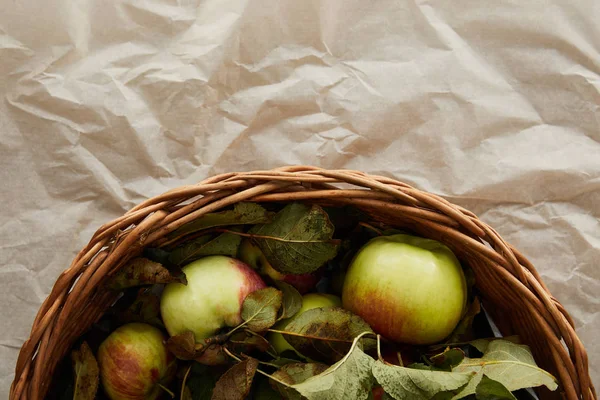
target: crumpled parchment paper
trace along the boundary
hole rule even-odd
[[[0,0],[0,179],[2,187],[0,227],[0,392],[8,394],[18,350],[28,335],[34,315],[56,279],[99,226],[147,198],[220,172],[270,168],[288,164],[309,164],[332,168],[351,168],[394,177],[443,196],[474,211],[531,259],[556,297],[570,310],[591,359],[592,379],[600,386],[600,266],[600,28],[600,4],[596,1],[475,1],[433,2],[414,0],[162,0],[136,1]]]

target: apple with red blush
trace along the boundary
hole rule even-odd
[[[165,345],[166,337],[161,330],[148,324],[140,323],[131,323],[122,326],[113,331],[100,345],[97,356],[102,385],[107,396],[112,400],[131,399],[156,399],[164,392],[164,388],[172,379],[176,369],[175,358],[167,349]]]
[[[187,279],[187,285],[176,282],[166,285],[162,294],[160,306],[162,318],[168,333],[172,336],[189,331],[193,332],[197,343],[216,334],[223,328],[234,327],[242,323],[241,311],[243,302],[248,294],[266,287],[264,282],[257,272],[245,263],[237,259],[221,255],[214,255],[201,258],[186,265],[182,269]]]
[[[344,308],[362,317],[375,332],[394,342],[415,345],[425,345],[439,342],[447,337],[454,330],[461,318],[467,302],[467,291],[466,280],[461,266],[454,254],[448,247],[438,241],[405,234],[375,237],[358,251],[350,264],[345,277],[342,292],[342,303]]]

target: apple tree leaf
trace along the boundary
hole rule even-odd
[[[317,205],[309,206],[299,203],[290,203],[277,213],[270,223],[257,225],[251,228],[249,232],[252,236],[252,240],[258,245],[273,268],[282,273],[302,274],[314,271],[336,256],[339,246],[339,240],[332,239],[334,231],[334,227],[324,210]]]
[[[283,297],[281,311],[278,320],[280,320],[292,317],[299,312],[302,306],[302,295],[292,286],[286,283],[281,281],[277,281],[276,285],[282,293]]]
[[[212,371],[210,367],[194,362],[191,366],[190,374],[186,382],[186,387],[189,392],[189,400],[211,400],[213,390],[219,377],[219,376]]]
[[[272,354],[276,354],[276,351],[268,340],[262,336],[250,330],[246,330],[244,331],[235,333],[228,341],[229,347],[232,351],[238,354],[242,353],[247,354],[255,350],[262,352],[267,352]]]
[[[300,383],[290,386],[293,390],[303,397],[286,397],[292,400],[303,398],[310,400],[366,400],[371,396],[371,392],[374,381],[371,370],[374,360],[362,351],[359,346],[354,346],[346,356],[323,372],[315,376],[311,377]]]
[[[459,365],[463,361],[465,357],[465,353],[459,348],[448,348],[442,353],[429,358],[435,368],[440,370],[451,371],[452,367]]]
[[[253,395],[251,398],[255,400],[281,400],[282,396],[271,386],[268,379],[261,379],[257,376],[255,388],[253,391]]]
[[[249,394],[254,376],[258,366],[258,360],[253,358],[249,358],[236,364],[223,374],[219,380],[217,381],[212,394],[212,400],[244,400]]]
[[[490,339],[480,338],[467,342],[468,345],[472,346],[482,353],[486,352],[489,345],[494,339]],[[506,336],[501,339],[507,341],[517,344],[522,344],[520,337],[515,335],[516,336]]]
[[[164,325],[160,317],[160,296],[150,288],[141,288],[138,292],[136,297],[132,304],[125,309],[117,313],[116,318],[122,324],[133,322],[138,322],[147,323],[159,327],[165,326]]]
[[[172,251],[169,256],[169,261],[171,264],[181,266],[197,259],[211,255],[224,255],[232,257],[236,257],[241,240],[241,236],[227,232],[215,236],[210,234],[201,236],[185,243],[179,246]]]
[[[449,343],[459,342],[471,340],[473,339],[472,327],[475,316],[481,312],[481,305],[478,297],[475,297],[469,306],[465,314],[460,321],[454,330],[451,334],[446,342]]]
[[[249,329],[256,332],[264,331],[274,325],[277,320],[277,315],[282,304],[283,295],[281,291],[271,287],[268,287],[263,289],[252,292],[246,297],[242,305],[241,317],[245,322],[245,326]]]
[[[227,354],[224,350],[224,345],[217,343],[213,343],[205,346],[202,350],[198,351],[198,354],[195,360],[200,363],[204,365],[212,366],[223,365],[227,364],[231,360]]]
[[[376,380],[392,398],[397,399],[429,400],[437,396],[435,400],[442,399],[448,399],[462,388],[469,383],[473,376],[473,373],[464,373],[415,369],[396,366],[379,361],[375,361],[372,367],[373,376]]]
[[[273,377],[290,385],[301,383],[313,376],[318,375],[326,370],[329,366],[325,364],[317,363],[291,363],[285,365],[272,374]]]
[[[490,378],[484,374],[476,388],[476,398],[479,400],[517,400],[515,396],[501,383]]]
[[[173,282],[181,283],[187,286],[187,280],[184,273],[180,270],[170,269],[166,269],[163,265],[142,257],[133,259],[116,273],[109,283],[110,288],[116,290],[121,290],[131,287],[156,284],[165,284]]]
[[[173,238],[201,231],[210,228],[231,225],[248,225],[268,223],[273,218],[273,213],[268,211],[258,204],[254,203],[242,202],[235,204],[233,209],[220,212],[210,213],[202,216],[184,225],[167,235],[168,238]]]
[[[337,362],[347,354],[355,338],[362,333],[372,331],[368,324],[360,317],[340,307],[327,307],[308,310],[299,315],[292,321],[286,325],[285,330],[281,332],[288,343],[301,354],[312,359],[329,363]],[[375,347],[376,343],[374,339],[362,339],[363,349],[367,350]]]
[[[558,385],[555,377],[538,367],[528,346],[516,344],[506,340],[500,339],[490,341],[484,350],[482,358],[465,358],[462,363],[453,368],[453,372],[462,372],[475,373],[474,377],[464,389],[452,399],[459,399],[475,393],[476,389],[483,377],[485,375],[503,385],[510,391],[544,385],[551,390],[556,390]]]
[[[72,351],[71,356],[75,377],[74,391],[73,400],[92,400],[95,398],[99,384],[99,370],[97,361],[90,348],[86,342],[83,342],[78,350]]]
[[[167,349],[174,355],[178,358],[182,360],[192,360],[196,358],[196,349],[195,336],[192,331],[187,331],[180,334],[172,336],[167,340],[166,345]]]

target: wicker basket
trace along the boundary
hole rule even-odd
[[[464,263],[468,263],[475,273],[477,286],[483,294],[482,302],[492,315],[504,335],[518,334],[531,347],[538,364],[559,378],[560,386],[557,392],[541,391],[542,398],[591,399],[598,399],[589,375],[587,354],[574,329],[573,321],[565,309],[551,294],[530,262],[517,250],[503,240],[496,231],[481,221],[472,213],[437,196],[423,192],[393,179],[346,170],[327,170],[303,165],[248,173],[231,173],[215,176],[195,185],[181,187],[145,201],[122,216],[102,226],[57,280],[51,293],[41,307],[33,324],[30,337],[23,345],[16,366],[16,375],[10,391],[10,399],[42,399],[46,394],[57,366],[73,344],[107,309],[115,299],[115,293],[102,289],[103,282],[131,258],[140,254],[145,246],[157,246],[165,242],[165,235],[195,218],[241,201],[274,202],[304,201],[331,206],[352,205],[369,214],[373,219],[441,241],[450,247]]]

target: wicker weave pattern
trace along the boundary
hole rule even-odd
[[[353,205],[369,213],[373,219],[411,230],[447,244],[460,258],[474,269],[478,287],[484,295],[483,302],[505,335],[518,334],[530,345],[539,364],[556,376],[567,399],[598,400],[589,376],[587,354],[573,327],[573,322],[565,309],[551,294],[530,262],[517,250],[503,240],[500,235],[470,212],[439,197],[419,190],[393,179],[346,170],[327,170],[306,166],[295,166],[248,173],[230,173],[212,177],[196,185],[184,186],[147,200],[120,217],[102,226],[57,280],[51,293],[41,307],[33,324],[30,337],[23,345],[17,362],[15,379],[10,392],[10,399],[42,399],[46,393],[56,366],[72,345],[106,310],[115,301],[115,294],[104,289],[103,283],[130,258],[140,254],[145,246],[159,246],[167,243],[166,235],[186,223],[202,215],[241,201],[279,202],[308,201],[326,205]],[[554,398],[554,393],[542,392],[543,397]]]

